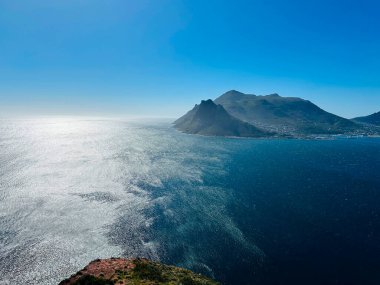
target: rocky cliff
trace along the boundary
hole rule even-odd
[[[134,259],[112,258],[110,259],[100,259],[93,261],[84,268],[69,278],[59,283],[59,285],[125,285],[129,284],[138,285],[159,285],[163,284],[178,285],[217,285],[218,283],[208,278],[185,269],[173,266],[166,265],[145,259]]]

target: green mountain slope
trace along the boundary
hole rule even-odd
[[[214,102],[221,105],[233,116],[239,119],[267,130],[273,131],[284,134],[298,135],[319,134],[337,134],[354,132],[360,130],[361,126],[352,121],[327,112],[317,106],[309,101],[293,97],[282,97],[276,94],[264,96],[249,95],[233,90],[231,90],[218,97]]]

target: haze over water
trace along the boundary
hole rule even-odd
[[[25,120],[0,120],[0,280],[7,284],[55,284],[82,268],[93,259],[114,256],[143,256],[188,268],[208,275],[228,284],[377,284],[380,279],[379,267],[380,245],[380,139],[370,138],[323,140],[274,140],[232,139],[186,135],[175,131],[169,121],[146,121],[96,120],[72,118],[48,118]]]

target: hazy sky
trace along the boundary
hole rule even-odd
[[[231,89],[258,94],[278,93],[283,96],[296,96],[311,100],[326,110],[347,117],[372,113],[380,110],[380,2],[376,0],[249,0],[150,0],[0,0],[0,116],[17,115],[104,115],[159,116],[174,117],[180,115],[202,99],[213,98]]]

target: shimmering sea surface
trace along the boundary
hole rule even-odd
[[[225,284],[380,284],[380,139],[368,138],[321,140],[266,140],[219,138],[187,135],[174,130],[168,120],[101,120],[78,118],[44,118],[23,120],[0,120],[0,284],[55,284],[82,268],[92,259],[116,256],[142,256],[191,269],[213,277]]]

